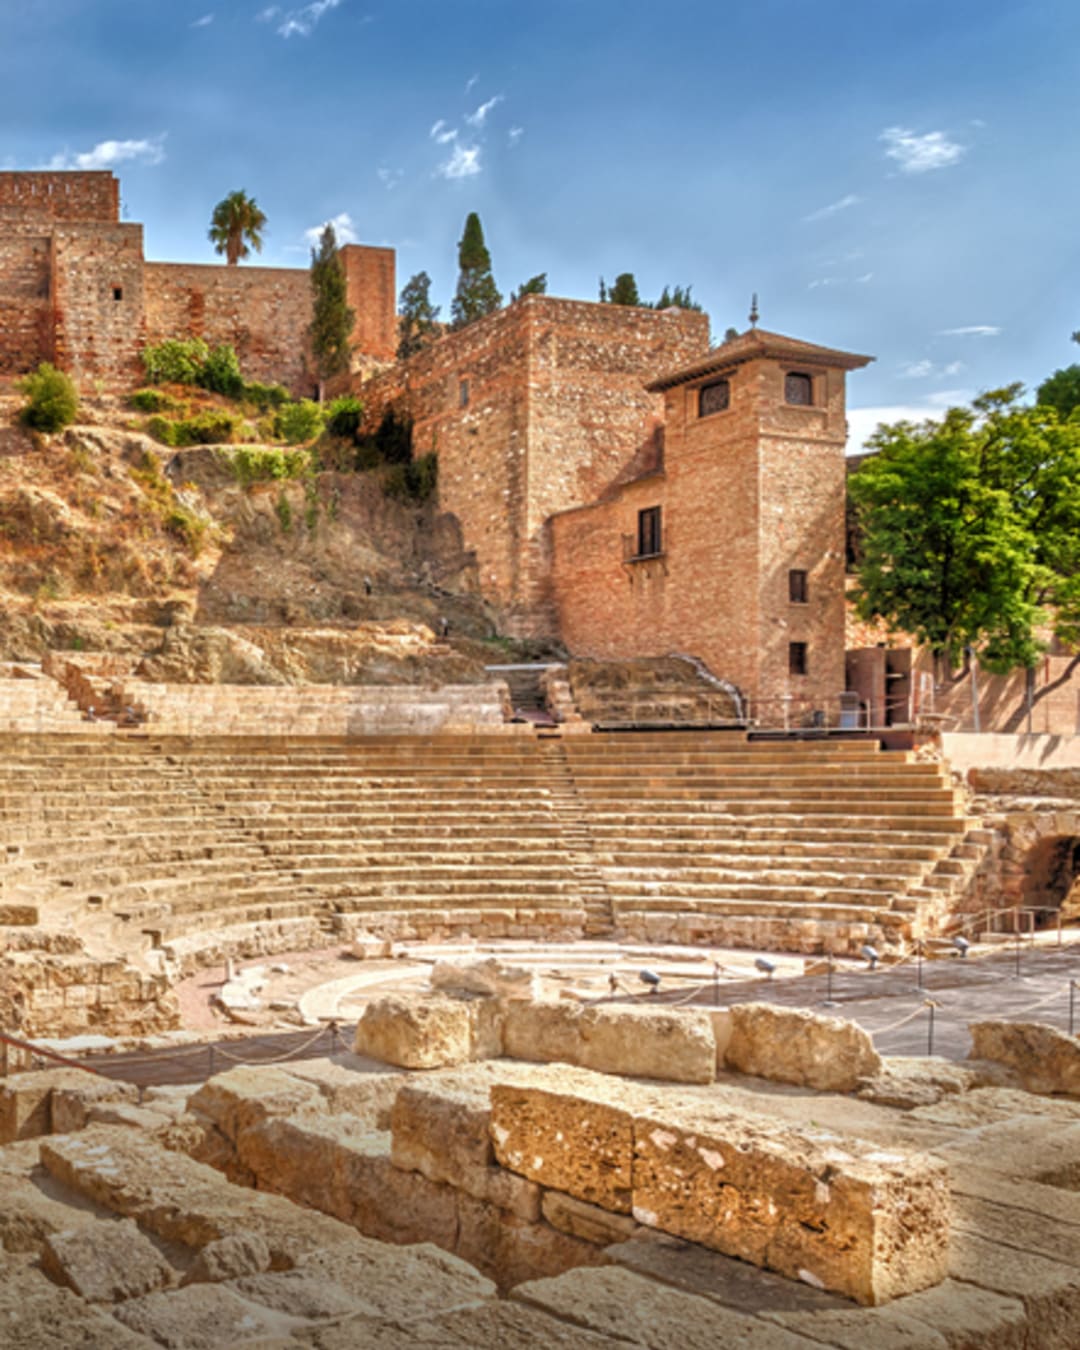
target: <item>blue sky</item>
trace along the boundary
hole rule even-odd
[[[306,4],[198,0],[0,0],[5,18],[0,60],[0,163],[4,168],[104,167],[119,174],[126,218],[144,223],[148,258],[211,261],[206,229],[214,202],[237,187],[254,195],[270,221],[262,263],[307,266],[307,231],[332,218],[344,238],[398,249],[398,283],[424,268],[446,313],[456,279],[456,246],[467,211],[479,211],[503,292],[546,270],[551,293],[595,299],[598,276],[633,270],[647,299],[669,284],[691,284],[718,333],[745,325],[751,292],[759,292],[763,327],[877,356],[849,385],[853,442],[880,416],[921,415],[1016,379],[1031,386],[1080,355],[1068,336],[1080,323],[1077,263],[1080,6],[1073,0],[1007,3],[1002,0],[667,0],[319,0]]]

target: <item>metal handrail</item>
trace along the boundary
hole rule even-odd
[[[12,1046],[36,1056],[51,1060],[66,1067],[78,1069],[96,1076],[105,1077],[100,1071],[84,1063],[57,1052],[3,1032],[0,1032],[0,1044],[6,1048],[2,1060],[4,1077],[9,1073],[6,1047]]]

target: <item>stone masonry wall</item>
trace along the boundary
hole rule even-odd
[[[109,171],[69,172],[43,172],[0,172],[0,219],[9,216],[57,221],[113,223],[119,221],[119,182]]]
[[[683,364],[707,351],[708,321],[704,315],[682,311],[655,312],[531,295],[457,333],[447,335],[413,359],[359,386],[371,423],[391,404],[413,415],[415,454],[438,451],[440,507],[460,518],[466,547],[476,551],[483,592],[499,612],[503,629],[524,636],[550,636],[557,631],[550,589],[548,517],[592,499],[654,445],[662,402],[643,387],[657,372]]]
[[[53,236],[53,348],[55,362],[80,382],[99,379],[111,384],[137,378],[140,368],[138,355],[144,341],[143,318],[143,228],[137,224],[90,225],[58,225]]]

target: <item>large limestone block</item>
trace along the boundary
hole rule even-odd
[[[60,1287],[24,1261],[0,1255],[0,1342],[6,1350],[66,1350],[76,1347],[80,1350],[159,1350],[159,1343],[128,1329],[102,1308],[86,1303],[69,1289]]]
[[[180,1347],[184,1350],[220,1350],[224,1346],[265,1343],[276,1337],[285,1338],[304,1323],[288,1315],[261,1309],[224,1286],[209,1284],[193,1284],[177,1290],[155,1293],[124,1303],[114,1310],[115,1317],[132,1330],[149,1338],[158,1345]]]
[[[546,1223],[524,1220],[484,1201],[459,1192],[458,1199],[458,1226],[454,1243],[454,1252],[494,1281],[502,1291],[526,1281],[556,1275],[584,1265],[606,1264],[608,1258],[600,1247]]]
[[[532,1003],[508,1003],[503,1036],[504,1053],[514,1058],[538,1062],[560,1062],[611,1074],[690,1083],[711,1083],[716,1076],[716,1038],[708,1011],[612,1005],[584,1007],[564,1001],[543,1000]]]
[[[1022,1345],[1024,1350],[1070,1350],[1078,1344],[1077,1329],[1080,1325],[1080,1269],[1010,1245],[1004,1246],[962,1230],[954,1234],[950,1252],[951,1279],[1021,1302],[1025,1313],[1024,1340],[1013,1340],[1009,1348]]]
[[[291,1115],[306,1108],[317,1110],[322,1107],[322,1095],[317,1085],[300,1079],[282,1069],[271,1066],[238,1066],[208,1080],[189,1100],[189,1110],[207,1118],[234,1144],[242,1132],[273,1116]]]
[[[436,1184],[415,1173],[400,1170],[391,1162],[389,1134],[370,1131],[344,1117],[307,1118],[271,1118],[241,1136],[240,1156],[253,1173],[260,1187],[275,1191],[299,1204],[338,1218],[367,1235],[386,1241],[403,1243],[430,1240],[452,1250],[458,1221],[456,1192],[449,1186]]]
[[[711,1017],[706,1010],[677,1009],[608,1005],[585,1008],[580,1019],[581,1047],[579,1062],[582,1067],[605,1073],[678,1082],[704,1084],[714,1082],[716,1066],[716,1041]]]
[[[289,1075],[318,1087],[327,1110],[336,1114],[349,1114],[359,1122],[373,1129],[386,1130],[390,1128],[390,1115],[398,1089],[409,1080],[411,1075],[384,1070],[374,1071],[350,1055],[337,1058],[290,1063]]]
[[[126,1127],[93,1125],[79,1134],[43,1140],[40,1145],[41,1160],[52,1176],[113,1213],[135,1219],[144,1230],[198,1251],[208,1243],[238,1232],[256,1232],[266,1241],[275,1267],[290,1267],[302,1253],[354,1238],[352,1229],[325,1215],[306,1211],[280,1197],[233,1185],[213,1169],[174,1152]]]
[[[972,1041],[971,1058],[979,1060],[990,1060],[1004,1064],[1016,1072],[1024,1089],[1032,1093],[1061,1094],[1080,1098],[1080,1039],[1046,1024],[997,1021],[984,1021],[969,1024]]]
[[[722,1307],[711,1300],[668,1287],[623,1268],[609,1267],[571,1271],[556,1278],[540,1280],[517,1287],[511,1297],[584,1328],[654,1350],[720,1350],[729,1346],[741,1350],[820,1350],[821,1344],[746,1314]]]
[[[938,1283],[946,1276],[951,1209],[946,1168],[926,1155],[890,1152],[824,1132],[779,1127],[765,1117],[674,1110],[634,1120],[633,1213],[637,1221],[871,1306]]]
[[[491,1110],[490,1091],[495,1075],[487,1064],[463,1072],[435,1075],[411,1081],[398,1093],[391,1119],[392,1148],[390,1153],[395,1167],[420,1173],[432,1182],[445,1182],[481,1201],[486,1201],[525,1220],[536,1222],[540,1214],[540,1189],[535,1183],[497,1166],[490,1131]],[[502,1081],[519,1081],[522,1077],[519,1066],[498,1066]]]
[[[262,1273],[271,1267],[271,1255],[267,1243],[259,1234],[238,1232],[208,1244],[199,1252],[186,1273],[182,1283],[216,1283]]]
[[[39,1253],[49,1235],[84,1224],[92,1224],[98,1222],[92,1213],[73,1208],[46,1194],[30,1175],[28,1166],[26,1175],[0,1173],[0,1249],[12,1253]]]
[[[616,1103],[612,1081],[583,1071],[561,1068],[551,1075],[550,1086],[495,1084],[491,1090],[491,1134],[497,1161],[506,1168],[541,1184],[614,1212],[626,1214],[631,1212],[634,1141],[632,1106]],[[628,1103],[634,1096],[629,1090],[624,1095]]]
[[[139,1099],[138,1088],[133,1084],[85,1074],[78,1084],[58,1083],[53,1089],[51,1100],[51,1133],[68,1133],[83,1129],[94,1118],[111,1108],[126,1107],[137,1110]]]
[[[357,1026],[354,1044],[355,1053],[408,1069],[428,1069],[467,1063],[473,1056],[474,1028],[476,1015],[474,1002],[435,995],[414,996],[392,995],[372,1001],[366,1006]]]
[[[362,1317],[347,1319],[312,1333],[308,1343],[319,1350],[421,1350],[426,1346],[433,1350],[626,1350],[627,1341],[598,1334],[550,1316],[538,1309],[498,1301],[449,1313],[434,1319],[401,1324]]]
[[[131,1220],[102,1222],[52,1234],[46,1239],[42,1255],[42,1269],[59,1283],[68,1286],[89,1302],[112,1303],[142,1296],[175,1284],[175,1272],[158,1250]]]
[[[14,1075],[6,1079],[0,1090],[0,1145],[19,1140],[47,1135],[53,1131],[51,1109],[54,1090],[65,1089],[76,1094],[93,1090],[95,1079],[87,1072],[72,1068],[57,1068]],[[119,1095],[123,1088],[109,1083],[110,1088],[116,1087]]]
[[[557,1230],[590,1243],[604,1247],[632,1240],[644,1230],[632,1217],[615,1213],[553,1190],[543,1191],[542,1212],[544,1220]]]
[[[879,1074],[882,1062],[867,1032],[854,1022],[796,1009],[761,1003],[735,1005],[731,1008],[732,1028],[725,1055],[726,1066],[742,1073],[826,1091],[853,1092],[862,1080]]]

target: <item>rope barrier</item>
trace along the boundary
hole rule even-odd
[[[925,999],[917,1008],[896,1021],[884,1027],[875,1029],[871,1034],[875,1036],[887,1034],[900,1028],[914,1020],[925,1012],[929,1006],[941,1007],[941,1005]]]
[[[214,1055],[220,1055],[225,1059],[239,1065],[258,1066],[283,1062],[297,1057],[324,1035],[331,1028],[327,1027],[321,1027],[302,1044],[283,1054],[269,1057],[249,1058],[234,1055],[220,1046],[213,1047]]]

